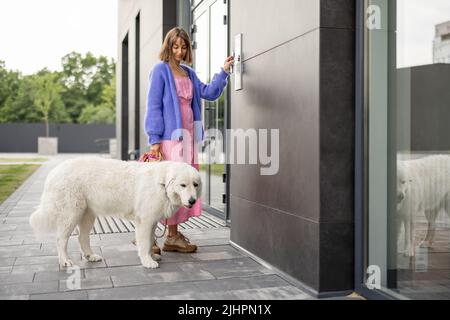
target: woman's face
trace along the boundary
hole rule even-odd
[[[186,44],[184,40],[182,38],[178,37],[175,43],[172,48],[172,54],[174,59],[179,63],[185,59],[188,49]]]

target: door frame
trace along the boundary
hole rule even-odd
[[[366,64],[366,27],[365,23],[366,13],[366,0],[355,0],[356,4],[355,31],[355,37],[356,41],[355,46],[355,182],[354,196],[355,210],[355,230],[354,237],[355,241],[354,252],[355,259],[354,268],[354,287],[356,292],[369,299],[378,300],[393,300],[397,298],[381,290],[369,290],[365,284],[365,271],[367,267],[367,256],[368,244],[367,240],[368,218],[367,198],[368,182],[366,175],[368,166],[367,139],[367,92],[366,87],[368,82]]]
[[[225,221],[226,225],[230,226],[231,222],[230,215],[230,174],[231,172],[229,163],[225,163],[225,169],[226,179],[224,189],[225,195],[224,212],[221,211],[207,204],[203,204],[203,210]],[[200,0],[194,7],[193,0],[191,0],[191,26],[194,25],[196,12],[204,10],[217,1],[226,1],[227,11],[227,42],[226,46],[227,50],[227,56],[231,55],[230,42],[230,0]],[[229,84],[225,90],[225,107],[224,122],[225,130],[231,129],[231,102],[231,88]],[[224,142],[225,154],[228,154],[228,144],[226,140],[226,134],[224,137]],[[211,166],[209,166],[207,172],[210,177],[211,174]],[[194,36],[192,32],[192,28],[190,28],[190,34],[192,40]],[[210,74],[209,66],[208,68],[208,74]],[[210,187],[208,192],[211,193]]]

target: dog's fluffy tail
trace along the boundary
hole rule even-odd
[[[47,214],[43,211],[41,206],[39,206],[39,208],[31,214],[29,221],[31,226],[33,229],[35,233],[51,233],[55,231],[56,229],[56,221],[52,217],[50,214]]]

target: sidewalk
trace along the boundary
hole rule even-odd
[[[89,263],[81,259],[76,236],[71,238],[69,244],[69,251],[74,262],[80,267],[81,285],[80,290],[71,290],[67,288],[68,280],[73,275],[59,270],[54,237],[37,240],[34,236],[28,222],[28,217],[38,204],[45,179],[50,170],[65,159],[83,155],[62,155],[49,158],[17,191],[0,206],[0,299],[206,299],[210,300],[233,299],[312,299],[309,295],[285,280],[273,270],[268,269],[229,245],[230,229],[226,228],[182,230],[184,234],[200,247],[195,254],[163,253],[160,268],[153,270],[144,269],[141,265],[135,248],[131,243],[135,233],[99,234],[91,234],[91,243],[95,253],[100,254],[105,259],[98,263]],[[22,155],[14,155],[14,158],[22,158]]]

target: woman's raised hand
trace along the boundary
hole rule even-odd
[[[234,61],[234,57],[233,56],[229,56],[225,61],[223,69],[228,73],[230,73],[230,68],[232,64],[233,66]]]

